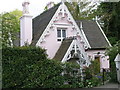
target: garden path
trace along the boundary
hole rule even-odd
[[[119,90],[120,90],[120,84],[116,83],[107,83],[107,84],[100,86],[94,88],[119,88]]]

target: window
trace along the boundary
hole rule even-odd
[[[57,37],[61,37],[61,30],[57,30]]]
[[[66,30],[62,30],[62,37],[66,38]]]
[[[66,30],[64,29],[57,29],[57,41],[62,41],[65,37],[66,39]]]

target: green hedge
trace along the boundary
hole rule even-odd
[[[43,50],[39,48],[34,48],[30,47],[29,50],[27,47],[24,47],[20,48],[6,48],[2,49],[2,59],[3,75],[3,87],[21,87],[25,84],[24,83],[28,77],[33,71],[32,67],[33,65],[38,63],[38,61],[42,61],[46,59],[45,50]]]
[[[3,48],[2,53],[2,57],[3,75],[3,79],[2,85],[3,83],[3,88],[74,88],[83,87],[83,84],[80,82],[79,77],[77,77],[74,75],[71,76],[70,73],[72,74],[73,70],[72,68],[80,68],[76,65],[72,64],[65,63],[67,64],[61,64],[60,62],[53,60],[48,60],[46,55],[45,50],[42,49],[38,47],[17,47],[13,48]],[[68,76],[63,75],[62,77],[61,72],[65,70],[68,74]],[[66,84],[64,83],[67,82],[72,82],[68,84]]]

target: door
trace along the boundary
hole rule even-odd
[[[95,61],[94,62],[95,64],[93,65],[97,65],[94,67],[96,67],[95,70],[96,73],[100,73],[100,56],[95,56]]]

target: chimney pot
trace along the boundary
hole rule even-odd
[[[54,2],[49,2],[47,5],[47,9],[49,9],[53,7],[54,6]]]

